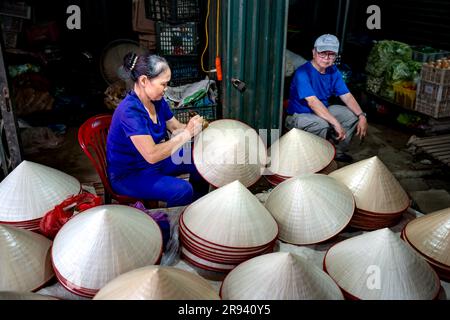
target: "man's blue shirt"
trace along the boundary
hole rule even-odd
[[[349,90],[346,85],[340,72],[335,65],[331,66],[327,68],[325,74],[321,74],[317,69],[316,70],[310,61],[308,61],[296,70],[291,83],[289,101],[287,110],[287,114],[291,115],[295,113],[313,113],[312,109],[307,104],[306,97],[315,96],[327,107],[329,106],[328,99],[332,96],[340,96],[349,92]]]

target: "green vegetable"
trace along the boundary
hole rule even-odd
[[[366,70],[369,74],[373,76],[378,77],[382,76],[388,68],[390,64],[393,60],[398,59],[404,61],[408,61],[412,59],[412,50],[410,46],[404,43],[396,41],[387,40],[383,40],[374,45],[369,55],[368,60],[366,66]]]

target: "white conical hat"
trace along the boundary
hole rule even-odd
[[[306,174],[288,179],[277,186],[270,194],[265,204],[266,207],[275,219],[279,227],[279,239],[294,244],[311,244],[321,242],[331,238],[343,230],[351,220],[355,207],[353,196],[350,190],[343,184],[328,176],[321,174]]]
[[[206,181],[216,187],[220,187],[237,180],[247,187],[259,180],[267,162],[267,151],[263,141],[256,131],[249,126],[237,120],[225,119],[212,122],[198,137],[195,141],[193,153],[193,158],[196,168]]]
[[[450,267],[450,208],[446,208],[423,216],[413,220],[408,223],[405,228],[405,234],[409,242],[421,253],[437,262]]]
[[[126,273],[121,275],[110,282],[97,293],[94,299],[105,300],[216,300],[220,299],[217,293],[209,283],[197,274],[172,267],[152,266],[147,266]]]
[[[291,177],[307,173],[315,173],[327,167],[331,162],[335,155],[335,148],[329,141],[311,133],[295,128],[294,128],[284,135],[271,146],[269,151],[271,162],[269,170],[275,174],[287,177]]]
[[[278,229],[276,222],[268,211],[252,193],[243,185],[239,181],[235,181],[210,193],[201,198],[189,206],[183,213],[183,222],[189,232],[194,234],[202,239],[217,245],[234,248],[249,248],[263,246],[273,241],[277,237]]]
[[[243,257],[247,257],[250,255],[258,255],[266,251],[274,246],[274,242],[259,247],[251,248],[233,248],[216,245],[201,239],[188,231],[185,228],[182,217],[179,221],[179,231],[180,241],[185,247],[204,255],[218,258],[222,260],[227,259],[233,260],[234,259],[240,259]]]
[[[409,205],[409,197],[400,184],[388,169],[378,157],[374,157],[354,163],[339,169],[328,175],[340,181],[349,187],[355,198],[357,208],[370,212],[381,213],[394,213],[406,210]]]
[[[222,298],[228,300],[343,300],[343,295],[339,288],[336,284],[327,274],[303,257],[298,255],[286,252],[277,252],[256,257],[239,265],[229,273],[222,284],[221,293]]]
[[[345,292],[357,298],[367,300],[420,300],[435,299],[440,289],[440,282],[438,276],[425,260],[388,228],[384,228],[357,236],[343,241],[330,248],[324,259],[324,267],[328,273]]]
[[[33,291],[38,289],[52,278],[54,274],[51,263],[50,248],[52,244],[50,240],[39,234],[30,231],[4,225],[0,225],[0,291]]]
[[[43,217],[48,211],[72,195],[77,194],[81,191],[81,186],[78,180],[71,176],[63,172],[43,165],[28,161],[22,161],[0,184],[0,215],[0,221],[7,222],[15,222],[32,220]]]
[[[27,292],[6,291],[0,291],[0,300],[59,300],[56,298],[51,296],[38,294],[37,293]]]
[[[234,265],[230,264],[227,264],[212,262],[199,257],[184,247],[181,247],[181,257],[196,267],[211,271],[222,272],[228,272],[236,267],[238,263]]]
[[[160,258],[162,251],[162,236],[160,228],[152,218],[138,209],[123,205],[104,205],[89,209],[79,214],[67,222],[58,233],[54,241],[52,252],[53,264],[59,280],[68,289],[75,293],[87,296],[93,295],[108,282],[121,274],[140,267],[155,264]]]

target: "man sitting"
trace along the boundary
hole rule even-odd
[[[286,125],[287,129],[297,128],[320,136],[333,142],[336,147],[336,161],[351,162],[353,158],[345,153],[356,130],[356,134],[361,139],[366,136],[368,126],[366,115],[362,110],[358,103],[347,87],[340,72],[334,64],[339,48],[339,41],[334,35],[326,34],[319,37],[315,42],[313,50],[313,59],[297,69],[291,82],[289,102],[287,110]],[[346,105],[329,105],[328,101],[331,96],[338,96]]]

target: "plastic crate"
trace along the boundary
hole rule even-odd
[[[176,56],[195,55],[197,54],[198,41],[197,32],[197,23],[191,22],[181,24],[173,25],[161,22],[156,23],[157,46],[157,50],[160,55],[172,55]]]
[[[415,109],[416,111],[433,117],[437,119],[439,118],[450,117],[450,100],[445,101],[437,100],[431,101],[424,98],[420,96],[417,96]]]
[[[431,101],[436,100],[444,101],[445,100],[450,100],[450,84],[448,85],[442,84],[438,84],[434,83],[423,80],[419,82],[418,86],[418,90],[417,94],[421,96],[421,98]]]
[[[426,81],[433,83],[445,85],[450,85],[450,69],[446,69],[436,68],[428,64],[424,64],[422,67],[421,72],[421,80]]]
[[[195,82],[200,80],[201,78],[199,62],[197,57],[165,57],[167,60],[171,70],[171,79],[169,83],[169,86],[173,87]]]
[[[393,84],[394,94],[394,101],[401,106],[405,108],[412,109],[414,109],[415,105],[416,97],[416,89],[411,89],[414,85],[414,83],[408,82],[398,82],[400,83],[395,83]]]
[[[436,50],[433,52],[429,52],[427,53],[416,50],[420,48],[421,47],[412,47],[413,51],[412,52],[412,56],[413,60],[421,62],[425,62],[434,61],[436,60],[447,56],[450,55],[450,52],[442,50]]]
[[[200,21],[200,8],[198,0],[145,0],[145,7],[146,17],[151,20],[155,21],[159,21],[171,23],[177,23],[189,21]]]
[[[217,118],[217,108],[216,104],[211,106],[193,107],[191,107],[174,108],[173,107],[172,112],[177,119],[182,123],[188,123],[190,119],[189,111],[193,111],[195,112],[210,122],[216,120]]]

